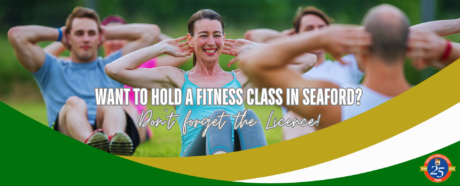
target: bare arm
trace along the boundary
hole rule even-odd
[[[244,37],[247,41],[248,40],[258,43],[267,43],[268,41],[276,38],[285,37],[286,35],[279,32],[275,30],[269,29],[253,29],[255,30],[250,30],[245,33]]]
[[[288,68],[295,72],[299,74],[303,74],[307,72],[313,68],[315,66],[317,59],[316,55],[305,53],[295,58],[288,66]]]
[[[433,32],[437,34],[442,37],[458,33],[460,33],[460,19],[454,19],[450,20],[440,20],[428,22],[423,23],[411,26],[410,29],[412,30],[429,32]],[[359,29],[364,29],[364,27],[359,27]]]
[[[452,51],[448,57],[444,62],[440,62],[439,58],[441,58],[442,52],[445,48],[445,41],[442,41],[438,38],[434,38],[429,32],[435,33],[442,37],[458,33],[460,33],[460,19],[453,19],[451,20],[441,20],[428,22],[415,25],[410,27],[411,31],[410,37],[412,37],[412,41],[416,40],[421,44],[417,46],[412,42],[412,45],[409,41],[409,48],[414,47],[421,51],[424,50],[424,52],[418,54],[414,54],[414,50],[408,52],[408,56],[414,59],[414,64],[417,69],[422,69],[426,67],[426,65],[439,69],[443,68],[460,57],[457,52],[458,48],[458,44],[452,42]],[[358,60],[358,66],[361,71],[363,71],[362,64]],[[360,27],[357,29],[364,29],[364,27]]]
[[[441,69],[445,67],[449,64],[456,60],[460,58],[458,51],[459,44],[455,43],[452,43],[452,50],[450,54],[446,60],[442,62],[440,60],[442,53],[445,49],[446,45],[444,41],[439,38],[435,38],[431,33],[435,33],[442,37],[458,33],[460,33],[460,19],[454,19],[450,20],[441,20],[428,22],[415,25],[410,27],[411,31],[410,36],[410,42],[412,39],[413,43],[409,42],[409,48],[415,48],[408,52],[409,57],[410,57],[414,60],[414,64],[417,69],[422,69],[426,67],[425,64],[434,68]],[[424,51],[417,53],[417,50]],[[420,45],[416,45],[415,43],[420,43]],[[364,27],[360,27],[360,29],[364,29]],[[361,71],[361,66],[358,62]]]
[[[224,54],[235,56],[235,58],[228,62],[228,67],[239,60],[239,56],[250,51],[268,44],[264,44],[258,43],[243,39],[234,40],[230,39],[226,39],[224,48],[223,53]],[[302,74],[313,68],[316,63],[316,56],[312,54],[305,53],[305,54],[299,56],[291,60],[288,64],[288,68],[289,68],[299,74]],[[248,86],[250,82],[244,73],[238,71],[240,75],[239,76],[239,82],[244,86]]]
[[[444,39],[440,37],[436,34],[432,32],[426,32],[424,31],[412,30],[409,36],[408,48],[409,50],[407,56],[413,59],[415,64],[421,64],[430,66],[438,69],[442,69],[450,64],[460,58],[460,44],[456,43],[451,43],[450,49],[448,49],[448,42]],[[446,54],[448,56],[442,56]]]
[[[427,65],[437,69],[442,69],[446,67],[452,63],[460,58],[460,44],[458,43],[450,43],[452,44],[452,48],[450,53],[446,59],[442,61],[440,60],[434,60],[430,62],[427,62]]]
[[[173,67],[163,67],[147,69],[143,68],[136,68],[146,61],[162,54],[167,54],[179,57],[183,57],[191,54],[191,50],[189,46],[185,46],[188,42],[180,43],[178,42],[185,39],[184,37],[173,40],[166,40],[151,46],[143,48],[134,52],[128,54],[105,66],[106,74],[113,79],[121,83],[134,87],[146,87],[151,88],[157,85],[166,83],[178,87],[177,81],[174,79],[181,75],[181,71]]]
[[[243,53],[247,53],[247,52],[264,46],[268,44],[266,44],[258,43],[243,39],[231,40],[233,39],[225,39],[223,54],[231,55],[236,57],[230,61],[228,65],[229,66],[238,61],[238,56]],[[310,69],[315,65],[316,61],[316,56],[312,54],[305,53],[305,54],[299,56],[289,61],[289,65],[293,65],[295,68],[299,68],[300,71],[304,71],[304,70],[308,71]]]
[[[159,37],[159,41],[162,41],[168,39],[173,39],[173,38],[163,33],[161,33]]]
[[[415,25],[409,28],[412,30],[412,29],[420,31],[430,32],[434,32],[440,36],[446,36],[458,33],[460,33],[460,19],[454,19],[450,20],[441,20],[428,22]]]
[[[251,41],[258,43],[268,43],[277,39],[286,38],[286,36],[289,36],[294,34],[295,33],[293,29],[289,29],[282,32],[279,32],[275,30],[269,29],[253,29],[255,30],[250,30],[246,32],[244,38]],[[317,60],[315,55],[306,53],[308,54],[306,54],[302,55],[294,59],[289,66],[290,69],[300,74],[302,74],[308,71],[312,68],[313,68]]]
[[[290,61],[302,54],[313,50],[323,48],[330,52],[334,56],[339,56],[345,53],[351,53],[352,46],[348,43],[360,44],[369,44],[370,42],[364,42],[362,37],[369,39],[368,35],[362,33],[362,31],[355,33],[348,29],[338,30],[333,30],[329,29],[317,33],[307,34],[302,34],[259,48],[248,54],[242,57],[241,66],[242,70],[246,73],[252,82],[259,87],[278,87],[283,89],[297,87],[300,91],[304,88],[324,87],[325,88],[338,88],[335,84],[323,81],[313,81],[303,79],[299,74],[295,73],[287,67]],[[298,106],[287,106],[287,108],[306,118],[317,118],[319,114],[322,114],[320,128],[326,127],[341,121],[341,107],[332,105],[322,106],[315,106],[299,104]],[[287,97],[283,94],[283,100]]]
[[[183,57],[164,56],[163,56],[157,58],[157,65],[158,67],[163,66],[167,66],[178,67],[185,63],[191,59],[191,56]]]
[[[9,41],[13,48],[18,59],[23,66],[30,72],[34,72],[38,71],[43,64],[45,59],[45,53],[41,47],[35,44],[38,42],[45,41],[53,41],[57,40],[59,35],[59,31],[55,28],[46,27],[42,26],[37,26],[17,26],[10,29],[8,33],[8,37]]]
[[[452,50],[450,54],[446,60],[444,61],[449,64],[459,59],[460,59],[460,44],[458,43],[452,43]]]
[[[54,42],[48,45],[44,48],[43,49],[44,51],[53,55],[54,56],[59,57],[61,54],[62,53],[66,50],[65,46],[60,42]]]
[[[126,40],[130,41],[122,48],[122,55],[125,55],[137,50],[151,45],[158,41],[158,38],[161,32],[159,27],[155,25],[151,24],[125,24],[127,25],[122,25],[110,27],[104,27],[104,40],[112,40],[117,39],[122,40]]]

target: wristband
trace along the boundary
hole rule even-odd
[[[447,41],[446,44],[446,48],[443,55],[442,56],[440,60],[442,61],[446,61],[448,58],[452,50],[452,45],[450,41]]]
[[[55,41],[60,42],[62,38],[62,36],[63,34],[61,29],[59,28],[56,29],[59,31],[59,35],[57,40]]]

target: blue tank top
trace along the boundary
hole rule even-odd
[[[176,113],[180,115],[178,118],[178,122],[180,126],[181,134],[181,150],[180,155],[181,157],[185,156],[184,152],[197,136],[201,135],[200,132],[203,126],[198,124],[196,128],[192,126],[186,125],[187,132],[184,136],[182,132],[185,118],[189,110],[193,110],[188,120],[192,119],[193,120],[197,119],[201,121],[203,118],[208,117],[217,109],[222,109],[226,111],[230,116],[232,122],[231,124],[233,127],[235,118],[231,117],[239,112],[245,110],[244,104],[240,106],[238,105],[229,106],[209,105],[196,105],[196,88],[201,88],[189,81],[188,76],[189,72],[187,71],[184,76],[185,81],[182,87],[182,104],[176,107]],[[235,76],[235,74],[232,70],[233,80],[220,88],[242,88]],[[193,95],[193,105],[185,105],[186,95],[187,88],[191,88]],[[232,134],[232,143],[233,141],[233,132]]]

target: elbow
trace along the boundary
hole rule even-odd
[[[157,34],[159,35],[161,32],[161,31],[160,27],[154,24],[152,25],[151,26],[151,30],[152,30]]]
[[[252,42],[251,36],[253,31],[251,30],[250,30],[246,31],[246,33],[244,35],[244,39],[249,40],[251,40]]]
[[[251,71],[251,68],[247,57],[243,57],[245,58],[240,59],[239,63],[239,67],[243,72],[249,76]]]
[[[246,75],[251,76],[265,76],[265,75],[271,67],[272,69],[272,64],[273,57],[269,57],[268,53],[269,54],[273,56],[272,54],[277,52],[275,52],[271,49],[272,47],[268,45],[266,45],[250,51],[249,52],[244,54],[240,59],[239,64],[241,69]]]
[[[316,64],[317,60],[317,56],[314,54],[310,54],[308,55],[310,59],[309,62],[310,65],[313,66]]]
[[[456,24],[454,25],[457,25],[457,32],[455,33],[460,33],[460,25],[459,27],[460,23],[460,18],[459,18],[455,20]]]
[[[11,43],[15,42],[15,43],[21,40],[23,37],[21,36],[22,28],[21,26],[17,26],[15,27],[11,27],[13,28],[9,29],[8,34],[8,38],[10,42]]]
[[[105,72],[107,75],[108,76],[113,79],[117,78],[116,77],[118,72],[117,71],[115,68],[113,68],[111,64],[107,64],[105,67]]]
[[[240,60],[239,65],[242,71],[249,77],[251,77],[258,76],[260,71],[260,67],[256,61],[250,56],[246,56]]]
[[[143,38],[144,38],[145,41],[149,41],[148,45],[151,45],[158,41],[161,33],[161,31],[160,27],[154,24],[149,24],[151,25],[148,25],[145,33]]]
[[[317,56],[313,54],[308,54],[306,62],[303,65],[303,70],[302,68],[303,73],[307,72],[313,68],[316,64],[317,60]]]
[[[154,24],[150,24],[147,26],[147,30],[149,30],[146,32],[152,35],[157,35],[159,36],[161,32],[161,31],[160,27]]]

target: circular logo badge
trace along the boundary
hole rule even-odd
[[[455,166],[452,166],[452,164],[450,160],[445,156],[440,154],[435,154],[431,156],[425,161],[424,166],[421,166],[421,171],[423,171],[427,178],[432,181],[435,182],[442,182],[446,180],[450,177],[452,171],[455,171]]]

